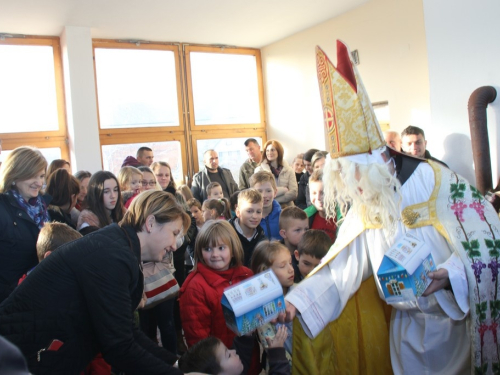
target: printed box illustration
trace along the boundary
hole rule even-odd
[[[421,296],[432,280],[428,277],[428,273],[436,270],[436,266],[432,256],[430,247],[426,246],[425,242],[407,232],[406,235],[397,241],[385,254],[381,264],[377,273],[378,278],[386,300],[388,304],[400,302],[412,301]]]
[[[285,311],[285,303],[283,295],[282,287],[279,282],[273,271],[269,269],[252,277],[230,287],[225,289],[221,302],[227,326],[237,334],[242,335],[252,331],[273,319],[277,317],[279,313]]]

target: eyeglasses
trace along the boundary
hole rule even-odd
[[[144,185],[144,187],[148,185],[152,187],[156,185],[156,181],[151,180],[151,181],[142,180],[141,183],[143,187]]]

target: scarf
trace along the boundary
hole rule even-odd
[[[272,174],[276,177],[274,178],[279,178],[279,176],[283,168],[283,166],[279,166],[276,168],[275,168],[270,164],[269,164]]]
[[[12,189],[11,192],[14,197],[22,210],[25,211],[38,227],[41,230],[45,223],[51,220],[47,211],[47,206],[40,194],[34,198],[29,199],[28,203],[16,190]]]

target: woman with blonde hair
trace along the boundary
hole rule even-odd
[[[297,199],[298,187],[294,171],[284,159],[284,149],[280,142],[274,140],[270,140],[265,143],[262,161],[259,166],[255,169],[255,173],[265,170],[272,173],[275,178],[277,187],[276,200],[280,204],[282,208],[294,205],[293,200]]]
[[[0,229],[0,287],[0,302],[7,298],[17,285],[19,279],[31,269],[37,265],[36,244],[39,232],[43,225],[50,220],[47,208],[50,199],[41,195],[41,190],[44,184],[47,162],[39,150],[25,146],[17,148],[10,153],[0,167]]]
[[[98,352],[102,353],[105,361],[118,371],[133,374],[182,374],[172,366],[178,358],[150,340],[134,326],[134,312],[142,299],[144,279],[141,270],[140,262],[158,262],[168,253],[176,250],[176,243],[190,224],[189,217],[170,194],[155,190],[142,193],[133,202],[120,223],[115,223],[60,247],[36,268],[0,307],[0,334],[20,348],[27,360],[30,372],[38,374],[79,374]],[[21,326],[23,331],[21,336],[12,326]],[[48,348],[60,344],[57,350]]]
[[[159,161],[153,163],[150,168],[155,175],[157,180],[163,191],[165,191],[175,195],[176,189],[176,185],[172,175],[171,167],[167,162],[163,161]]]

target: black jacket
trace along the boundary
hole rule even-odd
[[[50,205],[47,210],[49,214],[50,218],[52,222],[58,222],[66,224],[70,226],[71,228],[76,229],[76,228],[71,219],[71,215],[64,212],[58,206],[54,206]]]
[[[202,203],[207,199],[207,194],[206,187],[212,182],[209,178],[208,172],[206,167],[205,167],[193,176],[191,191],[194,197]],[[238,190],[238,186],[235,181],[230,170],[222,167],[218,167],[218,172],[220,177],[225,184],[230,195],[231,195]],[[230,197],[225,197],[228,199]]]
[[[250,242],[246,237],[239,233],[234,224],[237,218],[233,218],[228,221],[233,227],[242,245],[244,252],[244,266],[251,268],[250,267],[251,257],[256,245],[263,240],[268,239],[265,235],[264,231],[260,225],[256,228],[257,232]]]
[[[7,298],[17,285],[20,278],[39,263],[36,252],[36,244],[40,230],[35,223],[23,209],[21,209],[10,192],[0,194],[0,303]],[[47,202],[51,198],[48,196],[43,198]]]
[[[310,175],[306,170],[302,175],[299,182],[298,183],[298,195],[296,200],[294,201],[295,205],[302,209],[304,209],[310,205],[310,203],[307,194],[308,196],[308,186]]]
[[[20,348],[26,358],[30,371],[38,375],[49,374],[79,374],[99,351],[105,360],[115,368],[131,374],[177,374],[181,372],[169,366],[176,361],[176,357],[159,347],[133,326],[133,313],[141,299],[143,288],[143,277],[139,267],[140,257],[140,243],[136,233],[130,228],[121,229],[117,224],[113,224],[63,246],[38,265],[19,287],[0,306],[0,333]],[[56,351],[45,350],[55,338],[64,344]]]

